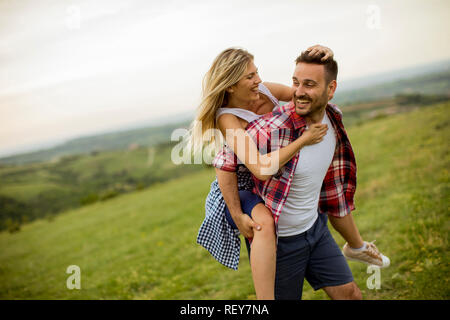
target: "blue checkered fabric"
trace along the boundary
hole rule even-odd
[[[205,218],[199,230],[197,238],[197,243],[201,245],[219,262],[225,266],[237,271],[240,258],[240,253],[241,241],[239,235],[239,230],[233,229],[226,219],[225,214],[226,205],[220,190],[217,179],[212,182],[210,191],[206,199],[205,208]],[[254,184],[251,174],[245,166],[239,165],[236,172],[238,185],[238,190],[253,190]]]

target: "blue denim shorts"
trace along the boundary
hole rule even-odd
[[[304,279],[305,277],[315,291],[326,286],[333,286],[342,285],[353,281],[353,276],[345,258],[330,232],[327,225],[327,214],[323,214],[319,213],[316,221],[312,227],[307,231],[297,235],[286,237],[279,237],[277,247],[277,257],[275,291],[275,299],[281,299],[292,300],[301,299]]]
[[[250,191],[246,190],[240,190],[239,193],[240,201],[243,213],[248,214],[251,218],[251,213],[254,207],[259,203],[263,203],[263,200],[257,195]],[[229,211],[227,207],[225,207],[225,215],[228,222],[233,228],[233,229],[237,229],[237,227],[233,220]]]

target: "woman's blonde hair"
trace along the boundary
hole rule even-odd
[[[202,99],[197,111],[195,119],[191,125],[189,141],[190,146],[194,152],[200,151],[205,144],[214,143],[216,151],[220,146],[215,135],[217,131],[216,117],[216,113],[219,107],[227,104],[228,94],[225,90],[236,84],[242,78],[246,71],[249,63],[254,59],[253,55],[241,48],[229,48],[220,53],[216,58],[208,71],[203,78],[202,91]]]

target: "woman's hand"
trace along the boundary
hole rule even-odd
[[[300,138],[304,139],[304,144],[306,145],[310,145],[318,143],[322,141],[328,129],[328,128],[327,124],[312,124],[308,129],[304,131]]]
[[[320,56],[322,55],[321,61],[325,61],[329,58],[332,58],[334,55],[333,51],[329,48],[324,46],[319,45],[315,45],[313,46],[308,48],[305,52],[309,52],[308,55],[313,57],[316,56]]]

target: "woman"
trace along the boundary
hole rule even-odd
[[[290,100],[292,96],[292,89],[283,85],[270,83],[262,84],[253,61],[253,56],[244,50],[231,48],[224,51],[217,57],[205,77],[203,87],[203,99],[192,127],[192,141],[194,145],[203,146],[205,135],[212,129],[220,129],[229,147],[244,164],[236,172],[236,182],[234,188],[234,197],[224,199],[219,189],[228,187],[220,184],[220,177],[225,172],[217,171],[219,180],[212,183],[210,192],[206,201],[206,217],[200,229],[197,242],[202,245],[220,262],[236,270],[239,257],[238,253],[240,244],[237,229],[248,239],[254,222],[262,227],[261,231],[254,232],[250,258],[255,291],[258,299],[274,299],[276,252],[275,230],[271,212],[264,205],[263,201],[251,192],[253,185],[250,172],[261,180],[267,179],[292,158],[304,146],[320,142],[327,131],[326,125],[321,124],[313,125],[295,141],[287,146],[265,155],[260,154],[255,144],[244,131],[248,123],[278,106],[278,100]],[[322,54],[326,60],[332,53],[328,48],[316,46],[309,49],[310,54]],[[251,216],[253,221],[246,215],[233,213],[240,204],[242,211]],[[214,142],[214,135],[206,136],[206,142]],[[276,170],[264,170],[268,165]],[[239,189],[240,203],[236,203]],[[224,192],[227,196],[230,192]]]

